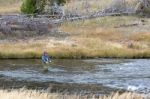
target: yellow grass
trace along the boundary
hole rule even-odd
[[[131,37],[129,37],[133,40],[138,41],[143,41],[147,42],[145,41],[150,42],[150,32],[147,33],[139,33],[131,35]]]
[[[104,26],[103,27],[100,25],[104,24],[95,21],[100,19],[94,19],[85,21],[83,23],[78,21],[76,22],[69,22],[62,24],[62,25],[59,29],[68,33],[69,36],[68,36],[63,39],[55,37],[47,36],[40,37],[36,40],[32,38],[31,39],[9,42],[9,41],[0,43],[0,58],[40,58],[41,55],[44,50],[48,51],[48,52],[52,57],[57,58],[95,58],[99,57],[114,58],[150,58],[150,33],[148,32],[131,33],[129,32],[122,32],[122,28],[113,28],[113,26],[118,25],[117,23],[124,24],[125,19],[126,20],[125,24],[129,24],[135,21],[137,21],[138,17],[127,17],[123,16],[125,17],[112,17],[100,18],[101,22],[102,21],[109,26],[108,27]],[[123,28],[127,31],[127,29],[132,27],[125,27],[127,28]],[[114,22],[112,26],[108,24]],[[60,37],[58,33],[55,34],[59,37]],[[140,28],[138,27],[133,27],[136,28]],[[116,19],[118,18],[119,20]]]
[[[87,57],[110,57],[129,58],[146,58],[150,57],[150,43],[149,41],[150,37],[150,33],[144,33],[146,32],[140,33],[131,33],[129,32],[125,33],[121,32],[121,28],[117,29],[112,27],[114,27],[124,25],[132,24],[135,22],[137,22],[138,18],[136,17],[128,17],[123,16],[119,17],[110,17],[100,18],[84,21],[64,23],[61,28],[61,30],[70,33],[72,39],[77,42],[76,44],[77,47],[82,48],[82,52],[85,52]],[[128,29],[128,27],[127,27],[124,29]]]
[[[66,95],[59,93],[48,93],[45,91],[41,92],[32,90],[28,90],[23,89],[19,90],[13,90],[9,91],[5,90],[0,90],[0,98],[2,99],[148,99],[149,96],[137,94],[135,93],[125,93],[121,94],[117,93],[111,95],[105,96],[101,96],[98,98],[95,97],[97,96],[93,95],[88,96],[84,95],[67,95],[66,93]]]
[[[0,57],[3,58],[40,58],[41,55],[44,50],[47,50],[50,55],[55,58],[88,58],[103,57],[107,57],[112,58],[110,57],[123,58],[146,58],[150,57],[150,50],[146,49],[148,48],[143,48],[137,49],[134,45],[134,49],[133,46],[131,48],[127,48],[122,45],[118,43],[114,43],[97,39],[91,38],[81,38],[83,39],[78,39],[75,44],[68,44],[56,41],[55,43],[53,42],[46,43],[47,41],[42,42],[44,43],[38,42],[34,43],[34,42],[27,43],[23,42],[14,44],[10,43],[11,44],[0,44]],[[50,43],[51,45],[48,44]]]
[[[0,14],[6,14],[15,13],[19,13],[20,12],[21,0],[0,0]]]
[[[18,42],[12,41],[14,42],[6,42],[0,43],[0,58],[40,58],[41,54],[42,54],[43,50],[47,50],[52,57],[57,58],[89,58],[87,57],[93,58],[97,57],[120,58],[149,58],[150,56],[150,32],[148,32],[147,28],[144,28],[140,26],[131,26],[129,25],[135,24],[139,24],[141,19],[142,19],[146,20],[146,24],[150,25],[150,20],[147,18],[141,18],[133,16],[117,16],[113,17],[111,16],[109,17],[105,17],[87,20],[81,20],[73,22],[67,22],[62,24],[59,29],[63,31],[68,33],[69,36],[64,39],[60,39],[53,37],[49,37],[45,36],[45,37],[39,40],[33,40],[27,39],[29,40],[23,41],[23,40]],[[10,13],[19,12],[20,7],[21,3],[21,0],[0,0],[0,13]],[[80,13],[86,13],[86,10],[84,9],[86,1],[80,1],[76,0],[68,3],[63,7],[65,7],[65,11],[75,9],[77,8],[77,10],[82,11],[84,11]],[[113,1],[111,0],[94,0],[90,1],[88,0],[89,7],[93,11],[106,7]],[[136,33],[130,33],[133,31],[138,29],[140,28],[146,31],[140,32],[142,31],[140,31]],[[137,0],[125,0],[130,4],[134,4]],[[119,28],[117,28],[122,26],[126,26],[128,27]]]
[[[20,8],[19,10],[18,5],[13,5],[10,9],[9,6],[2,7],[1,5],[0,9],[0,13],[3,14],[16,13],[20,12]]]

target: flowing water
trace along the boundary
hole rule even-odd
[[[74,84],[83,84],[81,85],[88,84],[96,85],[98,84],[111,88],[123,89],[128,90],[145,93],[149,93],[150,91],[150,59],[97,59],[77,60],[66,60],[61,59],[59,60],[53,60],[51,64],[47,65],[48,67],[48,71],[46,72],[43,71],[43,65],[40,60],[0,60],[0,79],[15,79],[15,81],[30,81],[42,83],[51,82],[65,83]]]

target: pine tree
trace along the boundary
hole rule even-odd
[[[37,10],[36,5],[36,0],[23,0],[23,3],[21,7],[21,11],[26,14],[34,14],[36,11]]]
[[[27,0],[23,0],[23,3],[21,7],[21,12],[26,13],[24,14],[29,14],[42,13],[44,10],[44,8],[46,4],[47,0]],[[66,0],[48,0],[52,5],[55,3],[59,5],[62,5],[66,3]]]

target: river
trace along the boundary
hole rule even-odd
[[[53,84],[58,83],[57,89],[62,86],[67,86],[73,89],[77,86],[79,86],[75,89],[77,89],[86,85],[87,88],[84,89],[84,91],[89,90],[90,86],[94,86],[93,89],[98,88],[100,85],[102,89],[106,88],[106,90],[113,89],[122,90],[120,89],[144,93],[149,93],[150,91],[150,59],[92,59],[80,60],[58,59],[52,60],[52,63],[48,65],[48,71],[46,72],[43,71],[43,65],[40,60],[36,59],[21,59],[15,60],[17,59],[13,60],[0,60],[0,86],[1,88],[10,86],[19,87],[17,86],[22,87],[26,85],[31,85],[31,81],[33,86],[34,85],[41,86],[39,87],[44,88],[44,84],[48,84],[53,82]],[[95,90],[98,91],[99,89]]]

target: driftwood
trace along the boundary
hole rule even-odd
[[[6,16],[1,16],[0,21],[0,31],[3,33],[10,33],[17,30],[30,31],[36,31],[38,33],[45,33],[51,31],[51,30],[55,25],[55,21],[50,20],[47,18],[37,18],[29,17],[22,15],[4,15]]]

